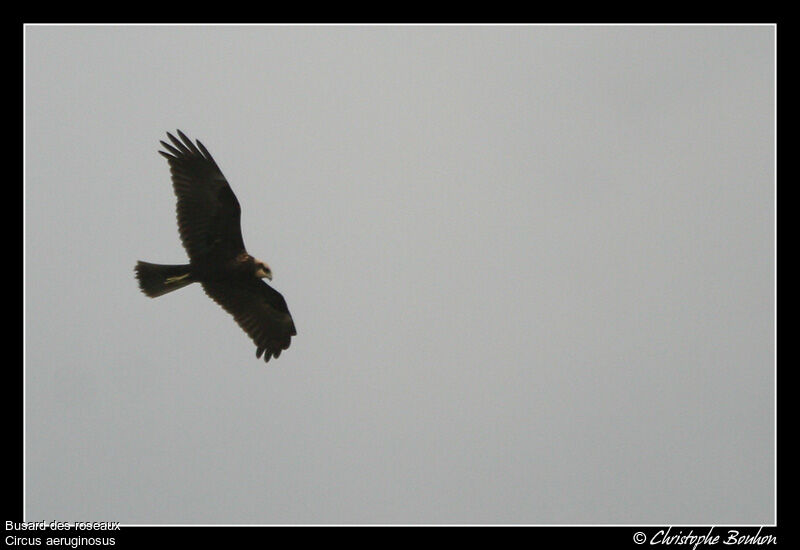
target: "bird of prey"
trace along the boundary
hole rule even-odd
[[[206,294],[232,315],[237,324],[247,333],[256,345],[256,357],[268,361],[289,347],[291,338],[296,335],[295,325],[282,295],[261,279],[272,279],[272,272],[268,265],[247,253],[243,241],[240,224],[241,209],[238,201],[226,179],[215,161],[200,141],[193,142],[178,129],[179,139],[167,132],[170,143],[160,142],[165,150],[158,152],[168,160],[174,191],[177,198],[177,216],[180,238],[189,258],[189,263],[181,265],[164,265],[138,261],[135,270],[141,291],[152,299],[196,282],[201,284]]]

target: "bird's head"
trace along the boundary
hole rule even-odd
[[[264,262],[257,259],[255,261],[255,275],[260,278],[266,278],[272,281],[272,272],[269,266]]]

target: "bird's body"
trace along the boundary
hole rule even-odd
[[[150,297],[157,297],[196,282],[201,283],[206,294],[232,315],[238,324],[253,340],[257,347],[256,355],[268,361],[289,347],[291,338],[297,331],[282,295],[264,282],[262,278],[272,279],[271,270],[266,264],[247,253],[242,238],[240,224],[241,210],[237,199],[213,158],[198,140],[196,144],[179,131],[180,140],[168,133],[172,145],[161,141],[167,152],[159,151],[169,162],[174,190],[177,198],[177,214],[180,237],[190,261],[182,265],[162,265],[139,261],[135,269],[141,290]]]

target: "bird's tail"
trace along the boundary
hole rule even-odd
[[[150,297],[157,297],[170,292],[181,288],[195,282],[191,272],[191,267],[189,264],[179,265],[164,265],[138,261],[135,267],[136,277],[143,293]]]

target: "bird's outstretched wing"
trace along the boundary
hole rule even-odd
[[[213,252],[215,255],[233,257],[244,250],[240,224],[241,210],[237,199],[215,161],[199,140],[195,144],[178,129],[180,140],[168,133],[172,146],[164,141],[160,142],[167,152],[159,151],[169,162],[174,191],[177,197],[177,214],[180,238],[190,259],[195,259]]]
[[[257,347],[256,355],[259,359],[264,353],[264,360],[268,362],[271,357],[278,358],[282,351],[289,347],[291,338],[296,332],[293,320],[282,295],[260,279],[233,279],[224,281],[202,282],[205,293],[232,315],[237,323],[251,338]]]

